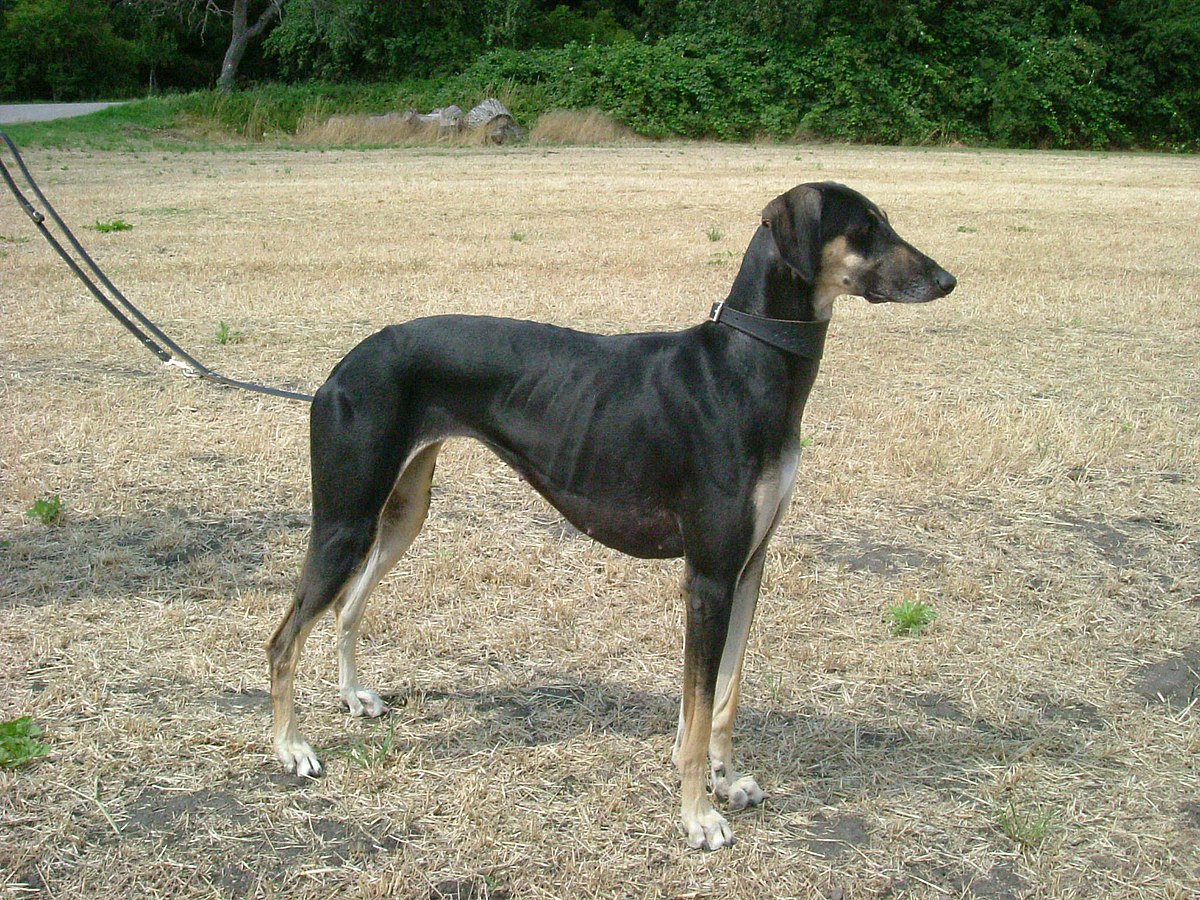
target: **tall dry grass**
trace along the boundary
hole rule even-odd
[[[583,146],[605,144],[626,144],[644,142],[635,132],[598,109],[581,110],[551,110],[540,116],[530,132],[529,142],[534,145],[558,145]]]
[[[448,130],[434,124],[412,123],[377,116],[355,115],[335,115],[330,117],[319,116],[306,119],[297,131],[293,141],[303,146],[336,146],[340,147],[396,145],[405,146],[421,146],[436,145],[454,147],[485,146],[488,142],[486,132],[482,129]]]

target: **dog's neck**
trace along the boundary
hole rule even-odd
[[[830,321],[832,314],[833,300],[837,293],[823,284],[819,271],[814,284],[810,284],[785,262],[777,250],[770,229],[760,225],[747,250],[726,302],[731,308],[757,316],[798,321]]]
[[[826,303],[820,303],[820,278],[817,291],[781,258],[769,229],[763,227],[753,239],[728,297],[713,307],[710,318],[790,356],[815,362],[821,358],[832,307],[832,295]]]

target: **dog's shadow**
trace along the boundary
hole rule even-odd
[[[294,585],[296,566],[308,535],[309,519],[307,512],[283,510],[239,510],[235,518],[206,515],[178,506],[170,506],[118,516],[93,516],[68,508],[60,520],[46,525],[32,521],[0,536],[0,551],[4,559],[5,577],[0,585],[0,609],[9,606],[41,607],[50,603],[72,603],[84,600],[122,599],[143,594],[185,594],[191,598],[228,600],[247,588],[289,591]]]
[[[829,803],[867,788],[959,785],[972,774],[991,771],[997,759],[1019,759],[1034,747],[1049,761],[1067,762],[1085,750],[1095,731],[1107,727],[1099,717],[1080,710],[1057,708],[1047,700],[1019,723],[999,724],[964,714],[950,698],[899,692],[882,707],[860,716],[753,700],[740,707],[735,734],[741,760],[773,781],[773,793],[785,796],[798,791]],[[392,711],[382,719],[351,722],[344,735],[322,748],[327,755],[361,759],[379,749],[384,766],[388,755],[415,750],[436,759],[462,758],[484,749],[547,746],[591,734],[627,738],[669,750],[677,721],[678,697],[605,681],[576,679],[512,688],[455,691],[408,689],[384,696]],[[401,737],[390,720],[395,716],[418,720],[424,725],[420,738]]]

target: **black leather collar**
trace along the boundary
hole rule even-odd
[[[733,328],[782,351],[799,357],[816,361],[821,358],[829,321],[808,321],[775,319],[752,315],[728,307],[725,300],[714,304],[710,312],[710,320]]]

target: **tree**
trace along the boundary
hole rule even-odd
[[[217,84],[219,90],[227,92],[232,90],[236,80],[237,70],[250,42],[260,36],[271,23],[279,17],[283,0],[270,0],[252,25],[248,24],[250,0],[233,0],[231,41],[223,60],[221,72]],[[211,6],[217,5],[216,0],[207,0],[207,4]]]
[[[123,94],[135,85],[130,75],[135,55],[133,45],[115,34],[103,0],[17,0],[11,4],[0,5],[0,99],[76,100]]]
[[[161,15],[174,15],[191,30],[203,34],[214,19],[228,19],[231,27],[230,43],[225,51],[216,87],[223,92],[231,92],[235,86],[239,67],[251,42],[260,37],[280,16],[284,0],[126,0],[131,5]]]

